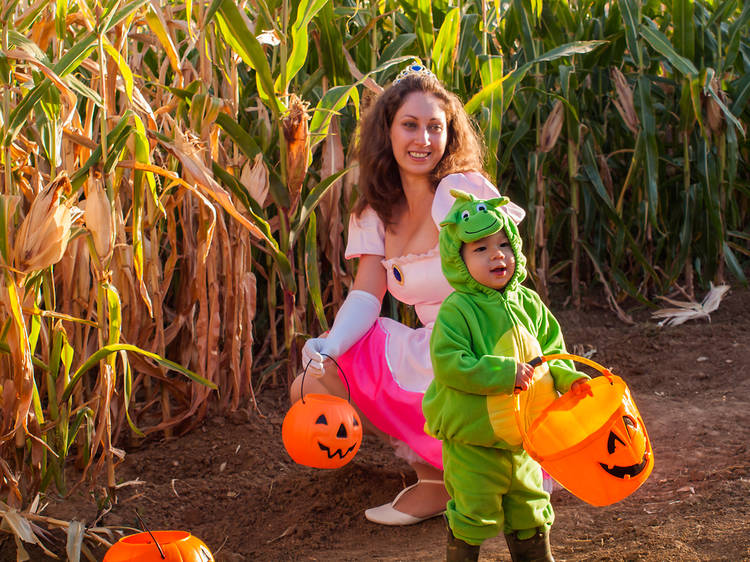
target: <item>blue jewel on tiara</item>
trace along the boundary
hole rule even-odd
[[[412,63],[403,69],[397,76],[393,82],[394,85],[399,83],[402,80],[408,76],[413,75],[421,75],[430,77],[437,79],[435,75],[416,58]]]

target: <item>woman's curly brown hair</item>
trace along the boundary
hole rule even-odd
[[[390,129],[395,115],[409,94],[418,91],[431,94],[439,100],[446,115],[447,129],[447,141],[444,155],[431,174],[433,192],[440,180],[448,174],[473,171],[483,173],[484,144],[458,97],[449,91],[433,76],[414,74],[409,75],[387,88],[372,104],[366,112],[360,124],[359,135],[358,158],[360,170],[359,179],[359,195],[353,211],[357,216],[368,206],[373,208],[385,225],[393,224],[394,213],[405,201],[398,165],[393,154],[390,138]]]

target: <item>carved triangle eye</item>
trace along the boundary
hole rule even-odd
[[[321,414],[317,419],[315,423],[317,424],[328,425],[327,419],[326,419],[325,415]]]

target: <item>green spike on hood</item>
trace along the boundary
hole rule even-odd
[[[464,243],[472,242],[503,230],[508,238],[516,260],[516,271],[504,290],[513,289],[526,278],[526,259],[522,252],[522,243],[517,227],[510,217],[499,209],[510,201],[507,197],[503,197],[484,200],[477,199],[472,195],[454,188],[450,192],[456,199],[446,217],[440,224],[441,228],[439,239],[442,269],[446,278],[454,289],[460,292],[484,292],[490,294],[496,293],[496,290],[478,283],[470,274],[461,256],[461,248]]]

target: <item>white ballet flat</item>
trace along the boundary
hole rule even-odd
[[[365,516],[369,521],[383,525],[400,526],[412,525],[442,515],[445,511],[444,509],[438,512],[422,517],[417,517],[397,510],[394,506],[404,493],[421,483],[438,484],[444,485],[442,480],[418,480],[417,482],[405,488],[396,496],[392,502],[376,507],[365,510]]]

